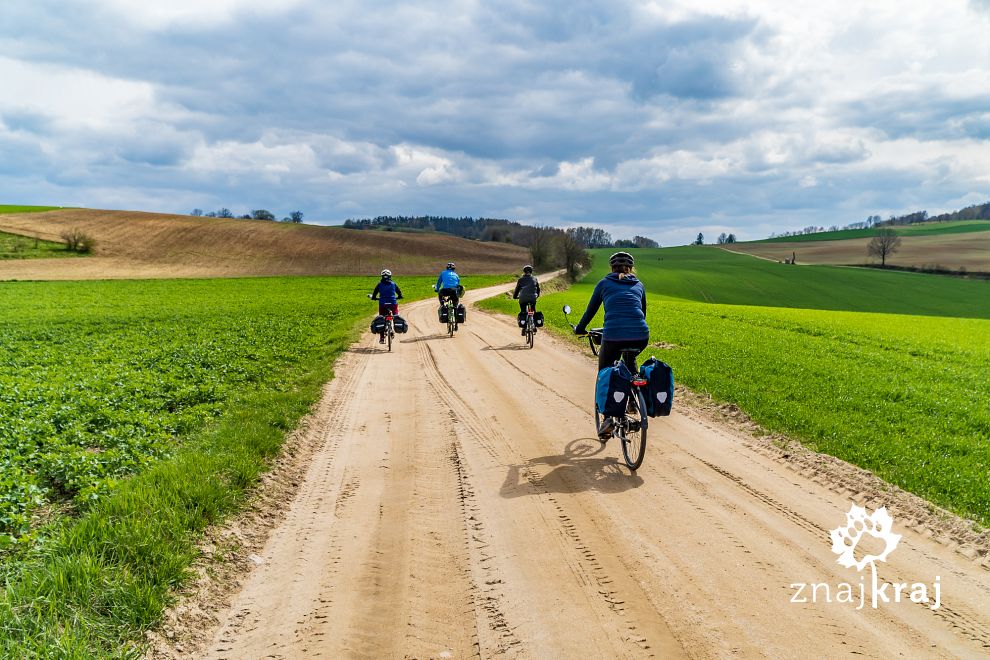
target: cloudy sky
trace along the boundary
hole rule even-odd
[[[330,224],[382,214],[474,215],[558,225],[593,224],[607,227],[615,237],[645,234],[672,245],[729,230],[746,239],[813,224],[826,226],[921,209],[934,213],[990,199],[990,0],[824,2],[796,0],[681,0],[631,1],[539,0],[380,2],[341,0],[5,0],[0,7],[0,203],[54,204],[188,213],[192,208],[270,209],[280,217],[300,208],[308,221]]]

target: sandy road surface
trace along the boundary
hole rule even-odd
[[[343,359],[322,407],[321,444],[296,495],[262,553],[263,562],[247,578],[202,655],[215,658],[371,658],[840,657],[975,657],[990,654],[990,570],[905,526],[895,528],[904,538],[878,572],[881,581],[931,584],[940,576],[942,608],[907,602],[858,609],[848,603],[791,603],[793,583],[860,583],[857,571],[837,565],[827,531],[843,523],[850,500],[819,480],[793,472],[741,436],[680,413],[653,423],[645,465],[633,476],[621,465],[619,447],[590,439],[591,359],[540,334],[535,350],[524,350],[513,322],[473,311],[455,339],[442,334],[432,301],[403,306],[411,328],[389,355],[368,338]]]

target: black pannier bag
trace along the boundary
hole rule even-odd
[[[534,314],[534,323],[536,327],[540,328],[544,326],[544,317],[543,312],[537,310]]]
[[[393,318],[393,323],[396,333],[404,333],[408,332],[408,324],[406,320],[401,316],[395,315]]]
[[[448,309],[446,305],[441,305],[438,310],[438,316],[440,324],[447,324],[449,319]]]
[[[674,382],[672,370],[670,366],[654,357],[650,357],[640,368],[640,373],[648,382],[646,395],[647,411],[648,416],[653,417],[670,415],[674,393]]]
[[[456,308],[455,315],[456,320],[459,325],[465,323],[466,317],[466,308],[463,304],[459,304]]]
[[[517,322],[519,327],[521,328],[525,327],[526,312],[520,312],[517,316]]]
[[[596,403],[599,413],[605,416],[618,417],[623,417],[626,412],[629,398],[632,393],[631,381],[633,376],[624,362],[618,362],[615,366],[602,368],[599,372],[596,385]]]
[[[377,315],[374,319],[371,324],[370,330],[373,333],[379,334],[385,331],[386,324],[385,317],[381,315]]]

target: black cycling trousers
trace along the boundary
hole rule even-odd
[[[599,348],[599,358],[598,367],[599,371],[604,368],[613,366],[616,360],[622,359],[621,351],[624,349],[636,349],[636,356],[645,349],[649,341],[649,337],[638,340],[626,341],[614,341],[604,340]],[[635,373],[636,369],[635,361],[633,358],[632,363],[626,363],[630,370]]]
[[[525,314],[527,310],[527,305],[532,305],[535,312],[536,310],[536,300],[523,300],[519,299],[520,313]]]
[[[438,298],[440,303],[443,304],[445,298],[451,298],[455,307],[459,304],[459,298],[456,289],[452,288],[442,288],[438,293]]]

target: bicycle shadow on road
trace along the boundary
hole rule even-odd
[[[377,347],[354,347],[346,349],[348,352],[360,354],[365,354],[388,353],[387,349],[383,346],[379,346]]]
[[[552,455],[531,459],[521,465],[510,465],[499,494],[506,499],[542,493],[574,493],[592,491],[607,493],[618,493],[641,486],[644,480],[627,469],[616,454],[604,455],[606,448],[622,451],[611,442],[605,445],[593,438],[578,438],[568,443],[562,455]]]
[[[503,346],[499,347],[493,346],[485,346],[480,350],[487,351],[498,351],[521,350],[531,350],[527,344],[510,344]]]
[[[440,334],[426,335],[408,338],[399,340],[399,343],[415,343],[425,341],[444,339],[450,339],[449,335],[445,332]]]

